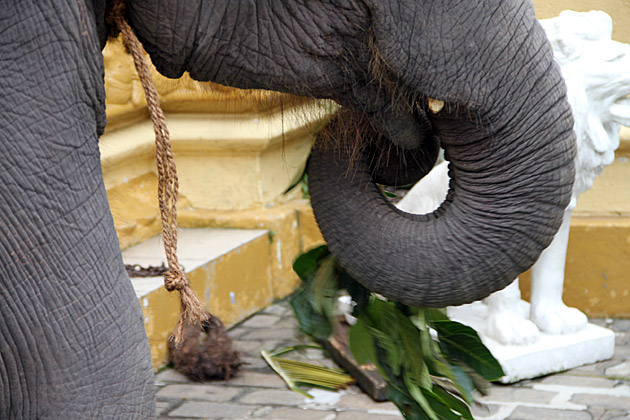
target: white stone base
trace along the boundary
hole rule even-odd
[[[472,304],[454,308],[449,308],[448,314],[451,319],[471,327],[476,330],[485,345],[499,362],[505,372],[505,376],[499,380],[503,383],[512,383],[520,380],[533,378],[612,358],[614,351],[615,336],[613,331],[589,323],[584,330],[576,333],[564,335],[552,335],[541,333],[536,343],[522,346],[512,345],[504,345],[487,336],[485,332],[487,307],[479,301]]]

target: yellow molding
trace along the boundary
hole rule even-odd
[[[198,208],[228,210],[242,210],[250,208],[261,208],[273,202],[301,176],[310,151],[314,131],[328,119],[328,110],[317,106],[287,109],[281,114],[270,114],[259,116],[247,114],[234,115],[220,114],[207,115],[195,114],[173,114],[167,116],[175,160],[179,173],[181,194],[187,197],[191,206]],[[103,135],[100,142],[101,158],[105,186],[109,190],[146,174],[155,172],[154,137],[151,122],[146,120],[110,131]]]

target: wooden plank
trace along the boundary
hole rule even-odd
[[[364,365],[358,365],[349,348],[348,341],[348,333],[349,327],[345,322],[341,322],[333,335],[321,344],[329,353],[334,361],[356,379],[357,383],[365,393],[371,397],[374,401],[388,401],[388,396],[387,384],[378,372],[376,367],[372,364]]]

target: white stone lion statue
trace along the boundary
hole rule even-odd
[[[579,331],[587,325],[587,317],[577,309],[567,307],[562,300],[565,262],[571,214],[579,195],[591,188],[595,179],[614,159],[614,152],[619,144],[619,130],[622,125],[630,126],[630,45],[612,41],[612,18],[604,12],[594,11],[583,13],[564,11],[558,17],[541,21],[553,47],[556,60],[560,65],[568,87],[568,97],[574,113],[577,139],[576,178],[571,201],[565,212],[563,224],[551,244],[543,253],[532,269],[531,305],[521,300],[517,279],[507,288],[492,295],[483,301],[487,307],[486,330],[481,332],[503,344],[530,344],[536,341],[541,331],[550,334],[566,334]],[[448,188],[447,161],[436,166],[432,172],[415,186],[397,205],[402,210],[413,213],[427,213],[432,211],[443,201]],[[453,317],[460,308],[453,308],[449,312]]]

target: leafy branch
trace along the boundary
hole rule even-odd
[[[301,255],[294,263],[294,269],[303,281],[302,286],[290,301],[302,331],[319,341],[324,341],[331,335],[338,320],[334,314],[336,300],[341,290],[346,290],[356,304],[352,314],[358,320],[349,330],[349,346],[358,365],[373,364],[387,383],[390,400],[395,403],[407,420],[446,420],[473,419],[469,406],[474,402],[473,393],[475,389],[484,394],[489,381],[497,380],[504,375],[500,365],[483,344],[474,329],[448,319],[444,310],[413,307],[386,300],[367,290],[340,267],[325,245]]]

